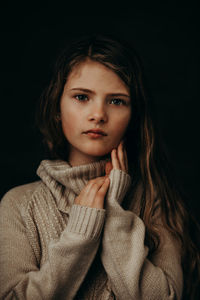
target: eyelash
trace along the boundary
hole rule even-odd
[[[76,99],[81,96],[81,97],[85,96],[83,97],[87,97],[87,96],[83,94],[79,94],[74,96],[75,99],[80,101],[84,101],[85,100]]]
[[[74,98],[79,101],[81,102],[85,102],[85,100],[82,100],[78,99],[80,96],[86,98],[88,98],[87,95],[83,94],[77,94],[79,95],[75,95]],[[121,105],[125,105],[127,105],[126,101],[122,99],[118,98],[114,98],[112,99],[111,100],[111,101],[116,100],[121,101]],[[116,105],[116,106],[120,106],[120,105]]]

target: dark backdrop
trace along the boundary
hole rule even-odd
[[[64,43],[65,39],[77,34],[97,32],[117,34],[133,42],[143,61],[152,97],[158,124],[176,172],[188,202],[195,215],[200,216],[199,183],[199,68],[199,21],[197,6],[192,2],[188,5],[176,1],[158,4],[151,1],[147,4],[134,2],[130,5],[111,6],[93,2],[93,7],[77,3],[63,6],[55,1],[54,5],[42,6],[31,5],[28,1],[27,7],[19,3],[15,4],[9,3],[1,11],[1,84],[1,116],[0,121],[1,136],[0,159],[1,169],[0,196],[14,186],[37,180],[35,173],[40,160],[44,158],[41,139],[34,124],[34,114],[37,101],[50,76],[52,63]]]

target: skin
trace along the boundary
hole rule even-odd
[[[128,173],[128,164],[127,157],[125,149],[123,149],[123,142],[121,142],[117,148],[112,150],[111,155],[112,162],[108,162],[106,165],[106,176],[98,177],[94,179],[89,181],[87,185],[84,188],[79,195],[75,200],[75,204],[86,206],[94,208],[100,208],[100,209],[104,208],[104,200],[109,187],[110,180],[108,176],[111,170],[114,169],[118,169],[123,170],[123,171]]]
[[[100,160],[104,156],[111,153],[111,161],[106,164],[106,176],[98,177],[89,181],[80,194],[75,200],[76,204],[99,208],[103,208],[104,199],[109,186],[109,180],[108,176],[112,168],[122,170],[128,173],[128,166],[127,155],[123,145],[123,138],[131,118],[131,102],[129,89],[125,84],[113,71],[101,64],[88,59],[75,67],[69,75],[61,97],[60,108],[60,113],[63,132],[69,144],[69,154],[68,161],[71,166],[86,164]],[[97,139],[92,138],[83,132],[95,128],[103,130],[107,135]]]

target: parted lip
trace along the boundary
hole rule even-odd
[[[99,129],[91,129],[83,133],[90,133],[88,132],[94,133],[101,134],[105,136],[107,135],[103,130]]]

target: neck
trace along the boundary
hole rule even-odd
[[[103,156],[100,157],[96,156],[80,156],[76,157],[72,155],[69,155],[68,162],[69,163],[71,167],[82,165],[84,165],[100,161],[100,160],[104,160],[108,158],[110,158],[110,154]]]

